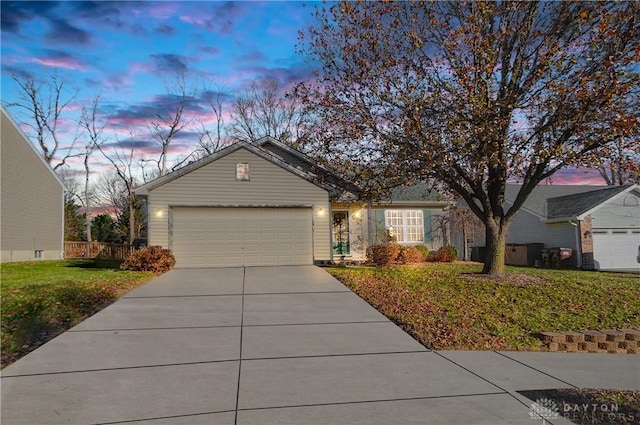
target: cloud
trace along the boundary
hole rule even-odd
[[[14,33],[19,33],[23,24],[40,16],[44,16],[58,6],[58,2],[50,1],[2,1],[0,4],[1,26],[1,30]]]
[[[206,9],[195,7],[187,13],[180,16],[179,19],[184,22],[197,26],[204,29],[224,35],[228,35],[232,33],[234,28],[238,21],[247,15],[247,8],[251,6],[247,3],[227,1],[229,2],[211,3],[205,3]]]
[[[233,101],[234,97],[231,93],[221,91],[213,90],[203,90],[200,95],[200,102],[207,104],[217,101],[219,99],[223,102]]]
[[[2,69],[3,73],[10,75],[14,75],[23,80],[34,78],[34,74],[31,72],[14,65],[7,65],[3,64]]]
[[[150,56],[157,71],[162,72],[170,72],[174,73],[181,74],[185,73],[188,69],[187,64],[188,59],[184,56],[168,53],[163,54],[153,54]]]
[[[580,168],[572,167],[567,167],[555,173],[550,179],[553,184],[558,185],[605,185],[605,181],[600,175],[598,171],[594,169],[581,167]]]
[[[220,48],[213,46],[204,46],[199,49],[199,52],[204,53],[206,53],[212,55],[216,55],[220,54],[221,51]]]
[[[238,57],[233,61],[238,64],[251,63],[260,63],[266,61],[268,58],[254,47],[247,53]]]
[[[55,18],[57,19],[50,19],[51,30],[46,34],[46,38],[50,41],[74,44],[82,45],[86,45],[91,43],[93,36],[87,31],[71,25],[66,20]]]
[[[127,150],[134,149],[142,151],[151,152],[155,152],[159,150],[159,144],[154,140],[138,138],[128,138],[115,142],[107,143],[101,146],[106,150],[115,149],[120,149]]]
[[[242,73],[254,79],[273,79],[277,81],[283,89],[287,89],[300,82],[308,80],[313,77],[312,70],[307,67],[295,65],[290,67],[283,67],[249,66],[241,68]]]
[[[160,23],[154,30],[155,34],[166,35],[172,35],[174,34],[176,30],[173,26],[164,23]]]
[[[169,117],[174,114],[178,105],[181,100],[179,96],[172,94],[155,95],[151,100],[147,102],[130,105],[124,108],[115,109],[109,117],[110,124],[118,127],[125,128],[147,127],[153,121],[157,121],[159,117]],[[193,116],[203,113],[206,109],[201,106],[201,102],[199,98],[187,96],[184,100],[185,104],[183,116],[186,121]]]
[[[63,68],[73,70],[79,70],[83,71],[87,69],[87,64],[83,62],[79,59],[63,51],[57,50],[45,50],[43,57],[34,57],[29,60],[29,62],[33,62],[49,67]]]
[[[84,18],[93,18],[100,17],[101,19],[113,17],[117,17],[122,15],[120,8],[124,8],[128,9],[132,7],[141,5],[142,3],[133,1],[128,3],[104,1],[80,1],[78,2],[73,2],[70,6],[72,7],[74,15]]]

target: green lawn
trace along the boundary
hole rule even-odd
[[[402,266],[379,268],[333,268],[328,271],[347,286],[429,348],[440,349],[544,350],[544,348],[534,334],[543,331],[569,331],[574,330],[640,327],[640,276],[611,273],[507,267],[507,275],[498,279],[490,279],[478,274],[482,266],[462,263],[448,264],[431,263],[420,267]]]
[[[118,264],[87,260],[78,261],[56,261],[13,263],[0,265],[2,308],[0,314],[0,322],[2,334],[2,367],[16,360],[77,323],[105,307],[129,290],[154,276],[152,273],[135,272],[119,270]]]

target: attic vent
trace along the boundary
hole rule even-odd
[[[632,206],[636,207],[639,206],[639,200],[635,196],[631,195],[624,197],[623,205],[626,206]]]
[[[249,164],[247,163],[237,163],[236,166],[236,180],[239,181],[250,181]]]

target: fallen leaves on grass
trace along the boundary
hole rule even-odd
[[[535,335],[541,331],[567,331],[583,329],[630,328],[640,327],[640,303],[636,278],[622,275],[563,270],[548,270],[528,268],[507,268],[507,274],[499,277],[486,277],[479,274],[481,265],[453,264],[431,264],[420,267],[399,266],[378,268],[336,268],[329,271],[362,298],[427,347],[435,349],[524,350],[546,350]]]
[[[514,285],[518,287],[524,287],[534,285],[546,285],[550,283],[549,280],[538,276],[526,275],[528,274],[511,273],[499,275],[490,275],[478,273],[461,273],[460,276],[469,281],[490,281],[500,283],[505,283]]]

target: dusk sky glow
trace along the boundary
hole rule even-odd
[[[284,89],[311,77],[310,64],[295,51],[299,31],[313,22],[314,2],[231,2],[163,1],[23,2],[1,1],[1,95],[4,106],[18,101],[20,93],[12,75],[44,78],[56,74],[78,91],[62,134],[67,145],[74,138],[77,125],[74,121],[83,106],[99,93],[102,113],[111,117],[105,131],[111,141],[131,139],[131,130],[135,130],[136,147],[141,148],[142,156],[157,157],[160,146],[149,137],[147,124],[160,108],[170,104],[166,89],[183,73],[187,81],[199,82],[200,90],[187,104],[188,116],[208,124],[214,121],[210,111],[204,107],[202,90],[205,81],[209,81],[207,89],[222,91],[229,101],[252,81],[268,78],[276,79]],[[605,184],[596,170],[565,170],[553,178],[553,184]],[[172,144],[173,156],[189,153],[195,144],[195,128],[187,128]],[[102,173],[109,164],[97,154],[94,159],[96,173]],[[28,119],[18,108],[9,106],[8,110],[20,122]],[[71,161],[71,169],[81,169],[81,159]]]

